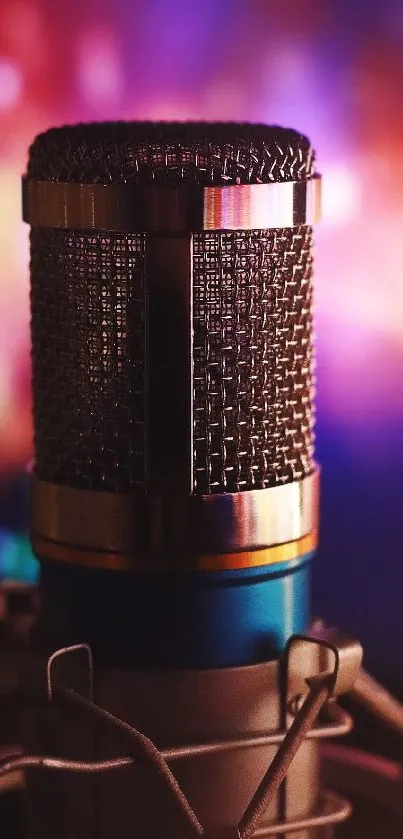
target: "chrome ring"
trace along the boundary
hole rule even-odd
[[[37,181],[23,176],[22,185],[23,219],[32,226],[78,230],[99,230],[152,233],[178,233],[219,230],[246,230],[271,229],[313,224],[319,220],[321,211],[321,176],[316,175],[308,180],[211,187],[202,187],[195,184],[176,186],[117,183],[98,184]]]
[[[319,468],[315,472],[299,481],[268,488],[228,494],[214,494],[202,496],[194,506],[196,522],[195,532],[205,544],[202,551],[212,553],[221,553],[258,550],[298,540],[318,529],[319,509]]]
[[[319,469],[300,481],[265,489],[226,494],[198,496],[168,497],[137,496],[79,489],[43,482],[32,476],[32,506],[31,525],[33,535],[78,549],[126,554],[152,557],[218,555],[260,550],[296,541],[318,530]]]
[[[302,225],[312,225],[320,220],[321,210],[321,175],[316,175],[310,179],[297,182],[282,182],[248,185],[241,185],[206,188],[204,191],[203,230],[249,230],[292,227]]]

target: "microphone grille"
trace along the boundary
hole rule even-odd
[[[312,228],[307,226],[273,230],[206,232],[193,235],[193,328],[194,388],[193,457],[195,493],[232,492],[270,486],[302,478],[314,468],[313,350],[312,345]],[[83,488],[121,492],[146,490],[145,442],[146,436],[146,234],[31,228],[31,289],[35,447],[36,474],[40,479]],[[27,174],[31,179],[79,182],[197,183],[212,185],[306,179],[314,175],[314,156],[309,140],[292,129],[247,124],[149,123],[108,123],[55,128],[39,136],[31,146]]]
[[[194,288],[194,433],[196,489],[202,493],[259,489],[301,479],[314,469],[314,399],[312,291],[312,227],[299,227],[284,229],[195,234],[194,239],[193,262]]]
[[[37,137],[31,147],[27,175],[33,179],[88,183],[124,182],[145,183],[173,183],[193,181],[203,185],[246,184],[305,179],[313,175],[314,155],[310,142],[306,137],[291,129],[255,124],[213,123],[176,123],[120,122],[114,123],[100,123],[54,128]]]

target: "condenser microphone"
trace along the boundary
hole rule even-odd
[[[0,780],[25,771],[26,839],[223,839],[260,839],[292,835],[296,839],[333,839],[335,826],[349,817],[350,804],[340,796],[346,785],[356,798],[362,789],[344,756],[336,769],[337,794],[321,787],[320,741],[349,732],[352,718],[333,700],[349,691],[401,735],[402,706],[361,670],[361,645],[309,616],[309,574],[318,534],[318,470],[314,457],[312,294],[312,226],[320,214],[320,180],[309,140],[293,130],[261,125],[120,123],[72,126],[50,130],[33,141],[23,185],[23,214],[31,229],[31,290],[34,434],[31,539],[42,569],[40,617],[27,649],[11,647],[17,678],[3,699],[21,709],[19,748],[0,761]]]
[[[312,226],[320,213],[320,184],[310,140],[295,131],[261,124],[130,123],[69,126],[50,130],[33,141],[23,185],[23,217],[31,226],[31,283],[34,449],[31,527],[32,547],[40,562],[42,608],[34,648],[46,651],[46,689],[51,711],[37,719],[29,752],[55,755],[59,775],[28,777],[29,838],[122,839],[135,831],[146,839],[235,835],[243,838],[292,832],[305,839],[347,816],[347,804],[319,790],[318,740],[324,735],[341,733],[346,723],[336,714],[306,735],[328,695],[349,689],[361,655],[357,645],[301,641],[310,624],[309,577],[318,534],[318,471],[314,458],[312,294]],[[47,770],[46,760],[32,757],[30,766]]]
[[[34,440],[31,531],[33,548],[42,566],[42,633],[60,645],[87,640],[98,660],[144,667],[212,668],[251,664],[278,657],[292,634],[305,631],[309,622],[309,568],[316,547],[318,524],[318,472],[314,459],[312,312],[312,227],[320,210],[320,177],[316,174],[310,141],[293,130],[261,125],[169,123],[120,123],[83,125],[53,129],[37,137],[30,150],[27,173],[23,181],[24,218],[31,226],[31,280]]]

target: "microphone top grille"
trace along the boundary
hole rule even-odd
[[[246,184],[302,180],[314,175],[314,153],[308,138],[292,129],[256,124],[241,123],[165,122],[111,122],[86,124],[53,128],[37,136],[30,148],[27,174],[32,179],[86,183],[130,182],[139,183],[164,183],[195,182],[203,185]]]

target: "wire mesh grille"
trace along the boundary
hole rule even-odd
[[[270,486],[303,477],[313,469],[313,417],[311,289],[311,229],[303,227],[285,230],[196,234],[193,241],[194,259],[194,452],[194,491],[201,493],[244,490]],[[41,479],[79,487],[120,492],[146,488],[146,380],[146,276],[144,235],[33,229],[31,235],[33,374],[36,474]],[[41,179],[86,182],[121,181],[171,183],[194,180],[202,184],[247,183],[302,179],[314,174],[314,156],[309,140],[291,129],[253,125],[178,123],[110,123],[55,128],[36,138],[30,150],[28,176]]]
[[[144,486],[145,312],[144,236],[121,234],[96,235],[34,228],[31,232],[31,301],[33,344],[33,384],[36,472],[40,479],[84,488],[123,491]]]
[[[202,184],[247,183],[305,179],[313,174],[314,156],[309,140],[294,130],[274,126],[225,123],[128,123],[82,124],[52,129],[37,137],[31,147],[27,175],[32,178],[47,180],[85,182],[161,182],[195,181]]]
[[[202,493],[244,490],[267,487],[301,478],[313,469],[313,448],[312,291],[311,227],[268,231],[198,234],[194,239],[194,464],[196,490]]]

